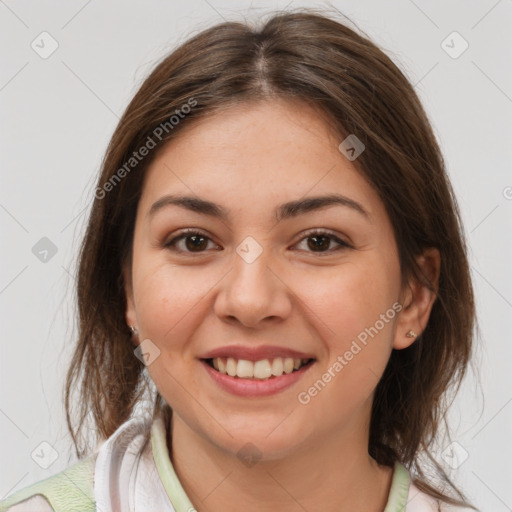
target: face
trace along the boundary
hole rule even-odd
[[[204,442],[233,454],[250,442],[268,459],[282,457],[296,449],[312,447],[342,433],[363,438],[368,427],[373,394],[393,348],[404,347],[404,330],[418,325],[402,326],[400,266],[392,226],[379,196],[338,149],[341,140],[330,132],[319,114],[302,104],[272,101],[241,105],[186,127],[177,138],[167,145],[148,168],[137,213],[134,236],[132,267],[126,268],[127,322],[137,327],[144,351],[149,351],[148,370],[159,391],[173,409],[174,429],[192,434]],[[308,200],[338,195],[338,202]],[[170,198],[190,197],[180,203]]]

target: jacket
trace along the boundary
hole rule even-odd
[[[0,512],[183,512],[196,512],[183,488],[170,461],[166,438],[166,428],[162,417],[152,419],[147,416],[131,418],[120,426],[93,454],[57,474],[18,491],[0,502]],[[472,509],[461,507],[454,507],[443,504],[438,509],[438,502],[412,484],[408,470],[400,463],[396,461],[387,504],[383,512],[468,512]],[[145,434],[150,430],[150,442],[145,442]]]

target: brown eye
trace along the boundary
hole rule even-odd
[[[323,249],[328,249],[330,245],[331,239],[326,236],[321,235],[317,236],[309,236],[307,239],[313,243],[308,243],[308,247],[315,251],[318,249],[322,250]]]
[[[303,238],[299,244],[306,240],[307,240],[307,252],[322,253],[329,253],[351,247],[351,246],[330,232],[321,230],[319,230],[310,232]],[[332,242],[339,245],[338,249],[328,250]]]
[[[184,237],[185,243],[186,248],[191,251],[201,250],[207,247],[207,243],[204,243],[207,239],[201,235],[189,235]]]
[[[209,237],[198,231],[190,230],[182,233],[168,242],[163,246],[177,252],[182,252],[199,253],[204,251],[208,245],[208,241],[211,241]],[[180,247],[177,245],[183,240],[185,242]]]
[[[307,247],[306,252],[315,253],[319,254],[336,252],[346,248],[350,248],[351,246],[329,231],[317,230],[309,232],[298,244],[299,245],[307,240]],[[209,242],[213,243],[208,236],[196,230],[188,230],[182,232],[168,242],[164,244],[164,247],[175,252],[182,253],[201,253],[207,250]],[[333,243],[338,245],[338,248],[330,249]]]

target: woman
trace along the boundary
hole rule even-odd
[[[63,472],[14,494],[0,505],[0,511],[51,510],[221,511],[244,510],[415,511],[474,509],[434,463],[458,496],[438,488],[424,472],[418,458],[435,441],[448,387],[461,382],[471,354],[474,303],[463,232],[440,150],[421,104],[406,77],[375,44],[333,19],[305,11],[273,15],[259,30],[240,23],[223,23],[200,33],[167,56],[146,79],[125,112],[111,140],[104,162],[81,252],[77,288],[81,332],[68,375],[66,399],[68,423],[80,462]],[[92,451],[82,437],[90,414],[100,441]],[[73,425],[72,397],[77,388],[81,394],[77,425]],[[143,408],[144,398],[152,400],[152,414]]]

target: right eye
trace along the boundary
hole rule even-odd
[[[164,244],[164,247],[172,251],[180,253],[197,253],[204,252],[203,249],[205,249],[208,244],[207,242],[212,240],[207,235],[199,231],[192,229],[188,229],[183,231],[169,241]],[[181,241],[184,241],[184,248],[176,248]]]

